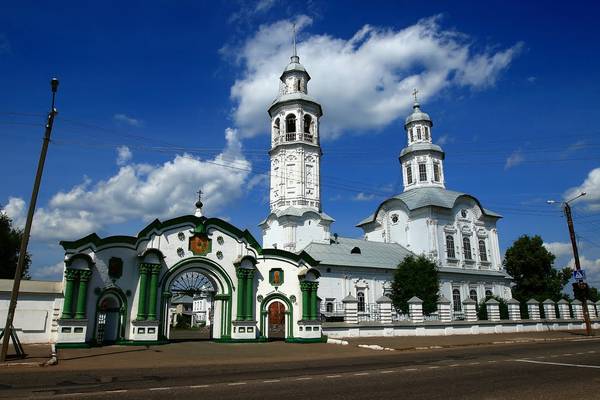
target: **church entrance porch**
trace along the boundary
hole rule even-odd
[[[285,340],[285,305],[277,300],[269,305],[268,310],[268,340]]]
[[[124,335],[122,327],[124,326],[125,310],[126,309],[125,302],[120,293],[110,290],[100,296],[97,306],[95,325],[95,344],[102,345],[113,344],[123,339]]]

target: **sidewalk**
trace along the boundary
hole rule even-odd
[[[154,346],[112,346],[84,349],[58,349],[58,366],[47,367],[50,370],[81,370],[176,368],[236,365],[241,366],[250,364],[299,362],[306,363],[317,360],[328,360],[348,358],[371,357],[377,355],[395,354],[399,351],[416,351],[465,346],[500,345],[507,343],[519,343],[586,339],[584,331],[469,335],[404,337],[376,337],[347,339],[349,345],[342,345],[326,343],[302,344],[290,344],[282,342],[252,343],[185,342]],[[12,360],[10,364],[14,365],[26,362],[38,364],[47,360],[50,352],[50,345],[28,345],[25,349],[31,356],[24,360]],[[370,348],[357,347],[359,345],[375,345],[396,350],[377,352]],[[10,366],[0,367],[0,374],[15,369]],[[38,368],[22,368],[22,371],[33,370]]]
[[[27,344],[23,345],[26,356],[25,358],[16,358],[12,343],[10,343],[6,362],[0,364],[0,371],[8,367],[17,366],[26,366],[35,367],[49,360],[51,353],[51,344]]]

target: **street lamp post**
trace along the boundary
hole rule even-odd
[[[583,192],[578,195],[564,202],[563,203],[563,208],[567,221],[573,253],[575,264],[575,269],[580,272],[581,269],[576,238],[572,217],[571,208],[569,203],[587,194]],[[591,336],[591,324],[587,307],[587,283],[582,281],[574,284],[578,286],[581,289],[583,306],[583,314],[586,327],[586,332],[588,336]],[[557,202],[552,200],[548,200],[549,205]]]

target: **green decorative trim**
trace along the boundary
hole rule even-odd
[[[55,349],[69,349],[84,348],[88,348],[92,347],[90,343],[84,342],[82,343],[56,343],[55,347],[57,348]]]
[[[288,343],[308,344],[309,343],[326,343],[328,338],[326,335],[323,335],[319,338],[294,338],[286,339],[285,342]]]
[[[87,296],[88,288],[88,284],[92,274],[92,271],[86,270],[79,270],[79,287],[77,295],[76,311],[75,315],[75,319],[85,319],[86,317]]]
[[[266,327],[266,319],[268,316],[268,311],[266,306],[269,301],[274,300],[281,300],[286,304],[288,308],[286,312],[287,318],[288,319],[287,323],[288,333],[287,338],[294,338],[293,331],[293,304],[287,297],[280,293],[273,293],[266,296],[261,303],[260,312],[260,334],[265,337],[267,336],[265,331]]]
[[[95,265],[95,264],[91,256],[87,254],[81,253],[77,253],[70,257],[69,258],[65,263],[69,268],[75,260],[78,259],[83,259],[88,265],[88,267]]]
[[[268,341],[267,337],[262,336],[261,337],[252,339],[240,339],[224,338],[212,340],[215,342],[218,343],[263,343]]]
[[[263,256],[271,256],[280,257],[291,260],[297,263],[303,261],[309,265],[314,267],[320,263],[313,258],[307,253],[304,250],[299,253],[294,253],[280,249],[269,248],[267,249],[263,249],[261,253]]]
[[[119,340],[115,342],[115,344],[129,346],[146,346],[163,345],[171,343],[167,340],[158,340],[154,341],[142,340],[138,341],[132,340]]]

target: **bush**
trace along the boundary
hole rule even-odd
[[[490,299],[494,299],[499,302],[500,320],[509,320],[508,309],[508,305],[504,299],[497,296],[486,296],[486,298],[477,304],[476,308],[477,314],[479,320],[488,320],[487,310],[487,305],[484,303]]]

